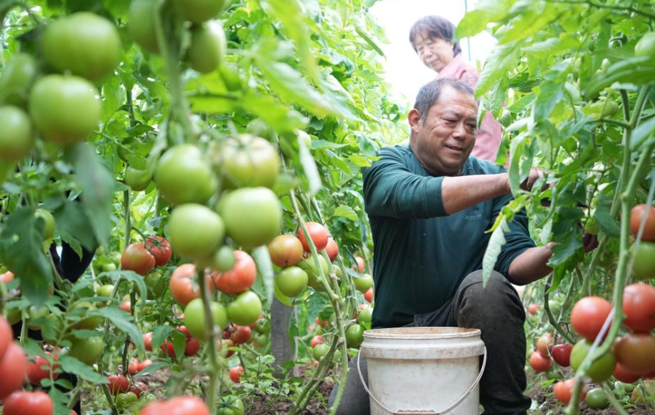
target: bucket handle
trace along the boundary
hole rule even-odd
[[[426,411],[418,410],[406,410],[392,411],[375,398],[367,386],[362,374],[360,364],[360,360],[361,348],[358,352],[357,357],[357,368],[360,380],[364,388],[370,397],[383,409],[393,415],[401,415],[405,414],[418,415],[439,415],[448,413],[462,403],[475,388],[479,383],[485,371],[487,360],[487,351],[486,346],[483,346],[484,350],[483,362],[479,374],[471,386],[455,403],[443,410],[437,412],[430,410]]]

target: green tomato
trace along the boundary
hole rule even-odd
[[[148,299],[154,300],[160,298],[164,293],[168,287],[168,279],[163,275],[161,271],[155,271],[147,274],[144,278],[145,282],[148,287]]]
[[[188,303],[184,311],[184,323],[190,334],[194,337],[200,340],[206,340],[208,336],[206,329],[206,324],[204,304],[203,300],[201,298],[197,298]],[[212,319],[214,325],[219,327],[219,332],[227,327],[227,313],[224,306],[219,303],[212,301],[210,304]]]
[[[0,104],[12,105],[18,107],[25,108],[28,100],[29,91],[36,78],[38,71],[38,65],[34,58],[30,55],[23,53],[17,53],[5,67],[0,78]]]
[[[649,32],[640,39],[635,46],[635,56],[640,57],[650,57],[651,59],[655,59],[655,32]]]
[[[261,334],[266,334],[270,333],[271,329],[270,320],[264,318],[260,318],[259,320],[258,318],[257,324],[254,329],[257,332]]]
[[[228,91],[240,91],[242,88],[242,82],[239,73],[239,67],[233,64],[225,62],[219,66],[219,72],[224,83]]]
[[[552,299],[550,300],[549,301],[549,306],[551,313],[556,317],[560,315],[562,304],[561,302],[557,300]]]
[[[32,121],[43,138],[62,145],[69,145],[83,140],[90,135],[97,126],[100,119],[101,105],[95,87],[85,79],[73,76],[46,75],[36,82],[31,91],[29,101],[29,111]]]
[[[22,310],[18,307],[10,307],[8,306],[12,303],[11,302],[7,304],[7,306],[5,310],[5,317],[10,324],[13,325],[20,321],[22,317]]]
[[[277,196],[270,189],[261,187],[238,189],[229,193],[220,204],[221,215],[225,221],[228,236],[244,248],[254,248],[268,243],[280,234],[280,230],[282,219],[282,210]]]
[[[231,302],[227,306],[227,313],[230,320],[237,325],[246,326],[255,323],[258,319],[262,312],[262,304],[258,295],[251,291],[247,291],[240,294]]]
[[[364,293],[373,286],[373,279],[370,274],[364,274],[361,278],[353,277],[353,282],[356,289],[362,293]]]
[[[236,263],[236,258],[234,253],[234,249],[226,245],[224,245],[217,251],[213,258],[212,264],[212,268],[220,272],[225,272],[229,271],[233,268]]]
[[[75,305],[74,309],[83,309],[82,313],[77,314],[82,318],[74,325],[74,328],[79,329],[83,329],[92,330],[97,328],[104,322],[104,318],[100,316],[94,316],[86,317],[88,311],[92,310],[96,310],[95,305],[89,302],[80,302]]]
[[[266,345],[268,341],[268,336],[264,334],[256,334],[252,336],[252,338],[253,340],[258,347],[262,347]]]
[[[141,191],[145,190],[148,186],[152,179],[153,173],[150,169],[142,170],[135,169],[131,167],[127,167],[124,177],[125,183],[134,191]]]
[[[214,150],[213,163],[217,172],[225,178],[225,184],[228,188],[251,187],[262,187],[272,188],[280,170],[280,160],[277,149],[265,139],[248,134],[242,134],[234,138],[227,138],[219,147]]]
[[[69,71],[74,74],[92,80],[100,79],[112,74],[120,61],[121,45],[120,37],[116,28],[109,20],[90,12],[79,12],[60,18],[47,26],[41,37],[41,52],[45,60],[56,69],[62,72]]]
[[[312,355],[315,359],[320,361],[322,358],[326,356],[330,349],[329,345],[325,343],[321,343],[319,344],[318,344],[312,348]]]
[[[128,20],[128,30],[131,37],[139,46],[147,51],[154,53],[159,52],[154,20],[155,8],[159,6],[156,0],[132,0],[130,4]]]
[[[357,318],[357,322],[362,325],[369,324],[370,324],[372,319],[373,310],[372,306],[364,309],[359,312]]]
[[[277,286],[281,293],[288,297],[295,297],[301,294],[307,286],[308,280],[308,274],[302,269],[296,266],[292,266],[282,270],[275,279]]]
[[[29,117],[22,109],[14,106],[5,105],[0,107],[0,124],[3,128],[0,128],[0,159],[8,161],[17,161],[28,155],[35,143],[34,134]]]
[[[592,409],[603,409],[608,408],[610,404],[609,400],[601,388],[596,388],[589,390],[585,399],[586,404]]]
[[[201,73],[209,73],[215,71],[223,61],[227,47],[225,34],[223,28],[219,23],[214,21],[192,28],[191,33],[191,42],[187,54],[187,60],[193,69]]]
[[[44,209],[38,208],[35,212],[35,217],[43,219],[44,223],[44,229],[43,240],[47,240],[53,237],[56,225],[54,217],[50,212]]]
[[[96,294],[101,297],[109,297],[113,294],[114,286],[115,285],[110,284],[106,284],[101,286],[96,290]]]
[[[306,272],[308,276],[308,285],[318,291],[324,291],[324,287],[319,281],[320,276],[318,269],[315,264],[314,256],[310,255],[299,263],[298,266]],[[328,277],[329,268],[327,262],[322,255],[318,255],[318,259],[320,267],[326,277]]]
[[[117,395],[116,400],[116,404],[118,408],[123,409],[136,402],[138,399],[137,395],[133,392],[129,391],[131,392],[120,393]]]
[[[592,364],[586,374],[591,378],[594,383],[600,383],[612,376],[616,363],[616,359],[614,355],[610,350]],[[572,349],[570,358],[571,366],[574,371],[577,371],[589,352],[593,343],[586,340],[580,340]]]
[[[101,337],[89,337],[91,338],[75,339],[72,341],[72,345],[69,351],[70,356],[74,357],[88,365],[93,365],[98,361],[104,352],[105,344]]]
[[[28,327],[33,330],[40,330],[40,325],[35,321],[46,317],[50,314],[50,310],[45,306],[35,307],[37,306],[30,306],[28,312],[29,316],[27,322]]]
[[[165,199],[172,204],[195,203],[203,204],[207,202],[218,189],[218,183],[209,164],[205,162],[199,148],[190,144],[182,144],[169,149],[160,159],[155,171],[154,177],[157,187]]]
[[[185,19],[193,23],[199,24],[214,18],[222,11],[226,3],[226,0],[176,0],[175,3],[179,11]]]
[[[244,405],[241,399],[229,396],[223,396],[220,401],[217,414],[220,415],[244,415]]]
[[[634,262],[632,272],[636,279],[643,280],[653,278],[655,278],[655,242],[644,241],[642,240],[639,244],[638,248],[636,249]],[[634,251],[634,244],[630,249]]]
[[[225,225],[223,219],[216,213],[205,206],[197,204],[184,204],[175,208],[169,219],[169,241],[174,251],[181,256],[194,260],[204,260],[211,257],[223,243],[225,232]]]
[[[346,342],[349,347],[356,348],[360,347],[364,340],[364,334],[365,328],[359,324],[354,324],[349,327],[346,332]]]

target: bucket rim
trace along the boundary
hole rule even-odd
[[[377,339],[442,339],[465,338],[473,338],[481,336],[481,330],[476,328],[442,327],[397,327],[395,328],[384,328],[368,330],[364,332],[364,338]]]

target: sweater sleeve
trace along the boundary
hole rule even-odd
[[[394,148],[387,148],[380,151],[381,158],[369,168],[364,170],[364,180],[363,184],[366,210],[370,216],[390,217],[400,219],[422,219],[440,216],[446,216],[441,193],[442,177],[421,176],[413,172],[406,166],[402,152]]]
[[[530,235],[529,228],[529,223],[526,211],[522,210],[514,215],[514,220],[508,223],[510,231],[505,234],[506,243],[502,248],[495,265],[495,270],[507,277],[509,276],[509,269],[512,261],[527,249],[536,246]],[[493,219],[494,223],[503,206],[505,206],[513,196],[505,196],[494,201],[494,212]]]

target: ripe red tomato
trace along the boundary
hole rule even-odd
[[[148,237],[144,242],[144,246],[150,253],[154,257],[156,266],[163,266],[167,264],[170,260],[172,255],[172,249],[170,243],[165,238],[158,236]]]
[[[644,229],[642,236],[642,240],[647,241],[655,241],[655,206],[650,206],[646,211],[646,204],[639,204],[632,208],[630,219],[630,230],[632,234],[636,236],[643,217],[646,216]]]
[[[131,359],[128,365],[128,372],[130,375],[134,375],[139,372],[138,368],[138,365],[139,363],[137,359],[133,358],[134,359]]]
[[[222,339],[217,342],[217,349],[222,357],[227,358],[231,357],[234,353],[234,350],[230,350],[228,349],[234,346],[234,342],[230,339]]]
[[[358,256],[355,256],[356,264],[357,265],[353,265],[352,269],[356,270],[359,273],[363,273],[365,269],[365,264],[364,259]]]
[[[16,391],[4,400],[4,415],[52,415],[54,412],[54,405],[51,398],[46,393],[39,391],[34,392],[20,391]]]
[[[133,392],[137,397],[138,399],[141,395],[141,393],[148,390],[148,386],[143,382],[138,382],[130,386],[130,392]]]
[[[239,365],[234,367],[230,369],[229,374],[231,380],[235,383],[239,383],[240,379],[244,372],[244,368],[243,367]]]
[[[611,304],[603,298],[595,296],[591,296],[580,299],[573,308],[571,314],[571,323],[574,330],[584,338],[592,341],[596,338],[612,309]]]
[[[143,370],[147,367],[151,365],[153,363],[150,359],[146,359],[138,363],[137,368],[137,372],[139,372]]]
[[[126,248],[121,257],[121,265],[123,269],[133,271],[141,275],[145,275],[153,269],[155,265],[155,259],[145,247],[141,244],[133,243]]]
[[[131,302],[129,301],[122,301],[118,308],[128,313],[132,312],[131,311]]]
[[[622,382],[627,383],[634,383],[640,379],[641,375],[632,373],[628,371],[619,363],[617,363],[614,370],[613,375],[616,379]]]
[[[552,367],[552,362],[550,358],[541,354],[537,350],[531,354],[529,361],[531,367],[537,372],[544,372]]]
[[[214,274],[212,278],[216,287],[223,292],[232,295],[237,295],[249,289],[255,281],[257,273],[257,269],[253,258],[245,252],[240,250],[235,250],[234,254],[236,261],[232,269],[226,272]]]
[[[183,306],[185,306],[192,300],[200,297],[200,290],[194,281],[195,281],[196,268],[194,264],[183,264],[176,269],[172,274],[169,283],[171,294],[175,300]],[[210,276],[205,273],[205,281],[209,289],[213,291],[213,284],[208,283],[210,280]]]
[[[558,382],[553,386],[554,395],[560,402],[566,405],[570,402],[572,396],[573,390],[575,386],[576,381],[575,377],[567,380]],[[585,398],[587,394],[586,388],[583,384],[580,399],[581,403]]]
[[[570,357],[573,346],[569,344],[559,344],[552,347],[551,354],[553,359],[559,366],[566,367],[570,366]]]
[[[541,307],[539,304],[530,304],[528,307],[528,313],[532,315],[536,315],[536,314]]]
[[[320,317],[316,317],[315,321],[319,326],[324,327],[328,324],[328,320],[321,320]]]
[[[165,401],[161,401],[151,402],[140,411],[138,415],[210,415],[209,407],[197,396],[178,396]]]
[[[552,333],[548,332],[539,337],[537,344],[537,351],[546,357],[550,356],[550,351],[553,347],[554,343],[554,337]]]
[[[13,340],[13,332],[10,324],[4,317],[0,315],[0,361],[2,361],[4,354],[9,346]]]
[[[145,350],[150,351],[152,351],[152,340],[153,334],[154,333],[151,332],[143,334],[143,341],[145,346]]]
[[[313,349],[316,345],[324,343],[325,341],[322,335],[316,335],[312,337],[311,342],[311,346]]]
[[[623,311],[626,317],[623,323],[626,327],[636,332],[651,332],[655,327],[655,288],[645,283],[636,283],[625,287],[623,295]]]
[[[305,225],[309,234],[309,235],[313,242],[317,251],[321,251],[327,247],[328,241],[328,237],[329,235],[327,229],[322,225],[318,223],[314,222],[306,222]],[[297,236],[306,252],[310,252],[310,248],[301,227],[297,232]]]
[[[647,374],[655,370],[655,337],[648,333],[632,333],[624,336],[615,344],[615,352],[618,363],[629,372],[636,374],[643,375]]]
[[[23,350],[17,342],[12,342],[7,348],[2,359],[0,361],[0,379],[3,379],[0,383],[0,399],[4,399],[23,385],[26,375],[27,363],[25,354]]]
[[[27,378],[30,383],[34,385],[40,386],[42,379],[50,378],[50,362],[45,358],[41,356],[37,356],[34,362],[28,363],[27,368]],[[56,363],[53,367],[53,379],[57,379],[60,374],[54,371],[59,367]],[[50,352],[46,352],[47,355],[50,356]],[[56,362],[56,355],[54,358],[55,362]]]
[[[109,384],[109,388],[112,394],[116,395],[122,392],[128,392],[130,384],[128,380],[125,376],[121,375],[111,375],[107,377],[107,379]]]
[[[269,243],[268,248],[271,260],[274,264],[282,268],[284,268],[298,264],[303,258],[303,246],[299,239],[293,235],[288,234],[284,234],[276,237]]]
[[[334,261],[336,258],[339,252],[339,250],[338,246],[332,237],[328,237],[328,242],[326,248],[325,246],[325,250],[330,260],[330,261]]]
[[[6,272],[0,275],[0,283],[8,284],[10,282],[14,280],[15,276],[13,272],[9,271]]]
[[[248,326],[244,326],[234,325],[232,333],[230,339],[236,344],[242,344],[247,343],[250,339],[252,335],[252,329]]]
[[[198,352],[200,347],[200,343],[198,339],[194,338],[189,338],[186,343],[185,350],[184,352],[185,356],[195,356]]]
[[[364,297],[367,302],[371,303],[373,302],[374,292],[372,287],[364,293]]]

